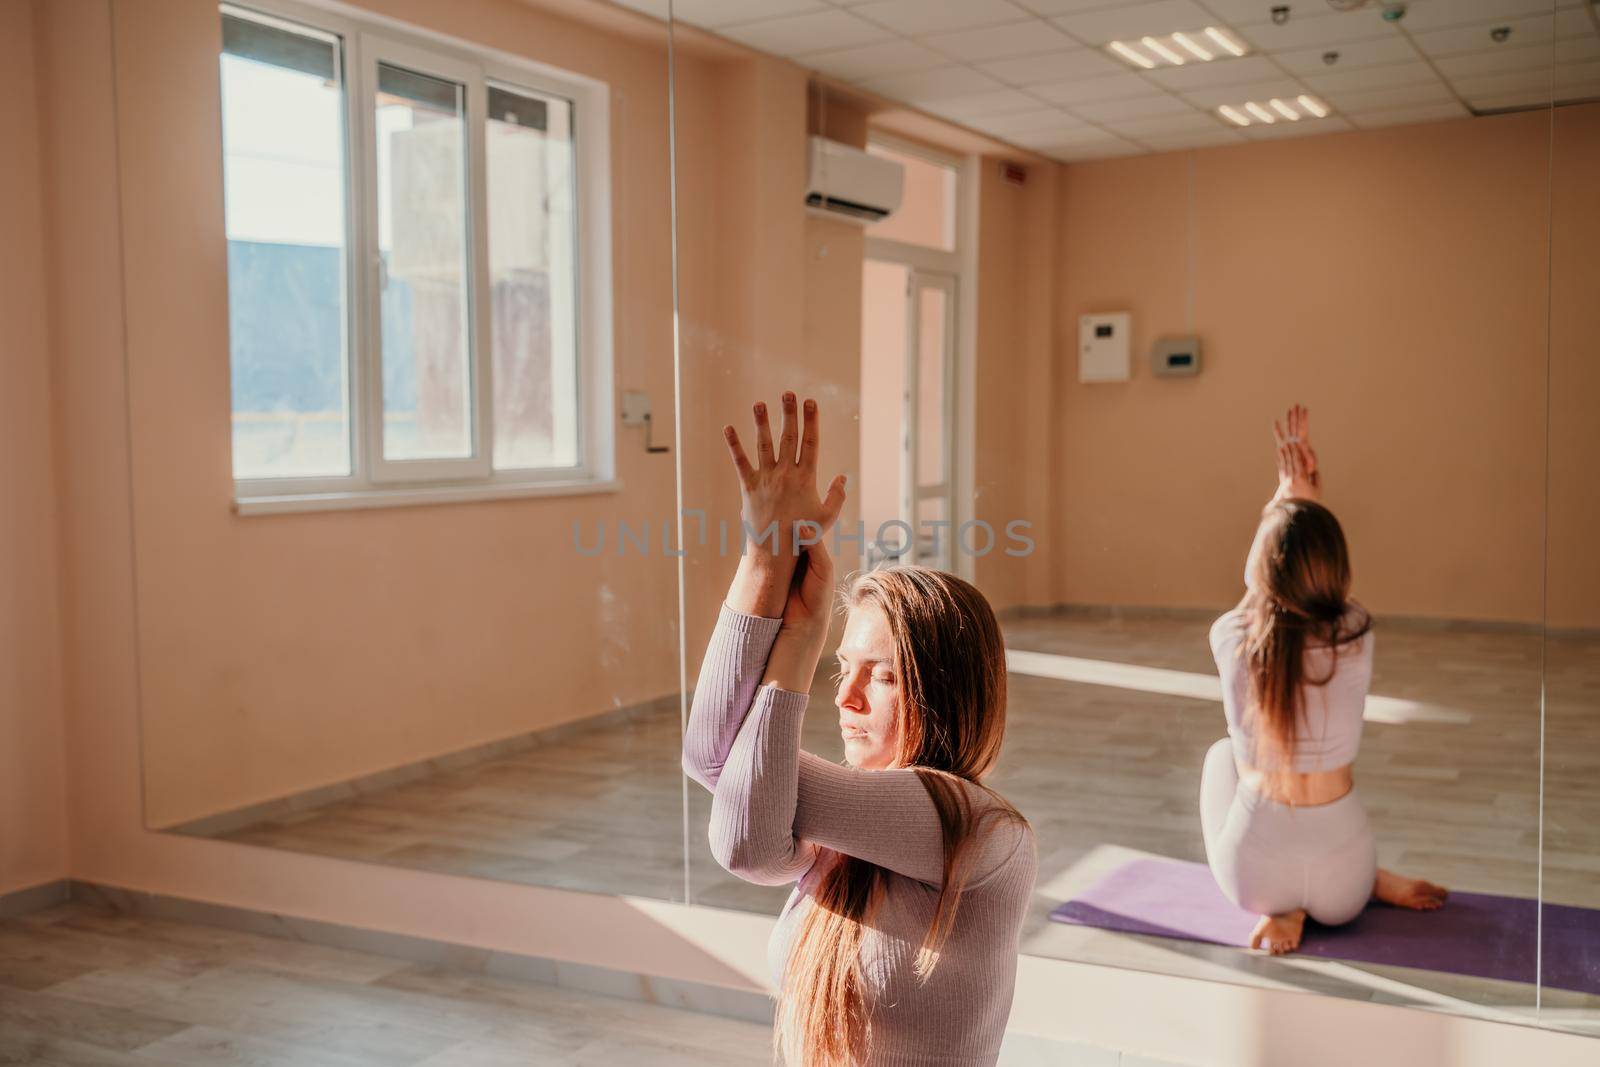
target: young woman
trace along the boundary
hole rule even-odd
[[[1203,767],[1200,807],[1209,865],[1221,889],[1237,905],[1261,914],[1250,943],[1278,955],[1298,948],[1306,915],[1328,926],[1351,921],[1373,897],[1392,905],[1427,910],[1443,905],[1444,888],[1377,868],[1375,842],[1351,775],[1372,671],[1373,638],[1371,616],[1349,595],[1351,574],[1345,538],[1337,520],[1320,502],[1320,474],[1309,438],[1309,412],[1297,405],[1287,414],[1287,431],[1274,422],[1279,482],[1276,493],[1265,508],[1245,568],[1246,593],[1238,606],[1214,622],[1209,639],[1220,674],[1229,736],[1210,748]]]
[[[701,668],[684,745],[684,770],[713,793],[709,843],[719,863],[747,881],[775,885],[797,882],[772,935],[768,957],[779,992],[774,1048],[791,1066],[994,1064],[1011,1005],[1021,927],[1038,863],[1031,827],[1013,807],[979,782],[999,756],[1006,712],[1005,650],[993,611],[975,587],[947,573],[909,565],[863,573],[848,585],[835,700],[848,767],[799,749],[802,718],[825,641],[834,597],[832,560],[823,542],[845,500],[843,475],[817,494],[818,417],[815,401],[805,400],[802,435],[793,393],[784,393],[782,434],[775,450],[764,403],[754,405],[758,462],[750,463],[732,426],[723,430],[741,486],[743,519],[758,536],[776,522],[778,541],[752,542],[741,557]]]

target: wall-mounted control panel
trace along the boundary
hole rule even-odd
[[[1157,376],[1193,376],[1199,374],[1201,350],[1198,337],[1181,337],[1156,340],[1151,351],[1152,372]]]
[[[1080,319],[1079,342],[1079,381],[1086,383],[1130,380],[1131,375],[1131,313],[1122,312],[1081,315]]]

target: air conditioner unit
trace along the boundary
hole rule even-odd
[[[809,140],[809,167],[806,202],[811,213],[842,221],[851,221],[864,225],[885,219],[900,207],[903,195],[904,169],[901,164],[844,144],[813,135]]]

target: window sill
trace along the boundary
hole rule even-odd
[[[624,486],[619,479],[479,484],[464,486],[405,487],[236,497],[234,511],[242,516],[448,504],[521,498],[584,495],[619,492]]]

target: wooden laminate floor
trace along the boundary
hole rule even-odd
[[[529,1064],[601,1067],[691,1067],[766,1063],[771,1042],[768,1026],[563,989],[418,966],[398,960],[211,927],[110,914],[76,902],[0,923],[0,1063],[53,1067],[522,1067]]]
[[[1033,821],[1040,849],[1040,878],[1023,948],[1034,954],[1454,1009],[1526,1012],[1535,1004],[1533,987],[1412,970],[1261,957],[1222,947],[1112,934],[1047,922],[1048,911],[1129,854],[1204,860],[1196,803],[1202,754],[1225,731],[1219,702],[1172,692],[1215,675],[1202,618],[1066,613],[1007,622],[1008,646],[1068,659],[1068,679],[1013,673],[1005,755],[991,782]],[[1373,689],[1399,721],[1368,721],[1357,766],[1358,787],[1379,837],[1380,864],[1460,889],[1533,898],[1539,892],[1541,728],[1544,736],[1543,890],[1548,901],[1600,908],[1600,639],[1554,638],[1490,628],[1433,628],[1379,623]],[[433,870],[594,891],[685,898],[678,715],[668,713],[623,728],[585,733],[502,760],[231,832],[230,840]],[[776,914],[788,890],[741,883],[714,864],[705,842],[710,796],[689,782],[689,892],[696,903]],[[808,750],[840,755],[830,683],[820,678],[804,731]],[[1600,998],[1546,991],[1544,1011],[1579,1026],[1600,1026]],[[1114,665],[1110,682],[1092,668]]]

